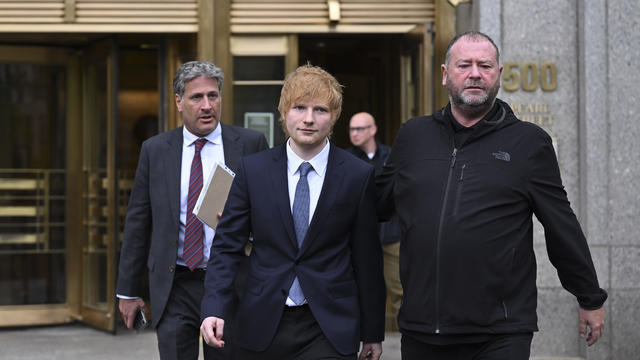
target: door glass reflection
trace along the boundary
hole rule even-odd
[[[66,302],[65,171],[66,144],[65,135],[66,71],[65,66],[24,64],[0,64],[0,165],[0,305],[60,304]]]
[[[83,164],[84,180],[83,199],[84,209],[83,280],[83,306],[106,311],[107,303],[106,295],[107,275],[107,252],[111,228],[110,224],[111,214],[109,207],[109,183],[107,174],[108,138],[108,78],[107,59],[100,59],[85,66],[84,90],[83,137]]]

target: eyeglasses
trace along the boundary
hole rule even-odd
[[[349,132],[363,132],[371,127],[371,125],[367,126],[361,127],[349,127]]]

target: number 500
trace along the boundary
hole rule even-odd
[[[542,91],[554,91],[557,87],[557,68],[555,64],[551,62],[545,62],[541,64],[539,70],[536,63],[530,62],[523,63],[521,67],[515,62],[504,62],[503,79],[503,89],[507,91],[512,92],[522,88],[522,90],[531,92],[536,90],[539,84]]]

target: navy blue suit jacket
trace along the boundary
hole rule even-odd
[[[213,316],[226,319],[233,300],[233,279],[243,255],[244,248],[249,234],[253,234],[253,250],[250,256],[249,273],[234,324],[234,342],[238,345],[254,351],[261,351],[267,348],[275,335],[292,282],[297,275],[311,310],[325,335],[337,351],[344,354],[356,353],[360,342],[380,342],[384,336],[385,294],[375,203],[374,168],[331,144],[325,178],[318,203],[302,246],[298,249],[290,205],[288,189],[286,144],[242,159],[215,235],[205,283],[205,294],[202,305],[202,318]]]

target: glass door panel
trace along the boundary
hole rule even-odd
[[[159,62],[160,54],[159,47],[149,42],[144,42],[140,44],[130,44],[119,49],[118,111],[117,154],[117,177],[118,225],[117,258],[119,259],[127,207],[132,188],[142,143],[147,139],[159,133],[160,125],[160,92],[159,85],[164,79],[159,76]],[[148,303],[148,283],[146,275],[143,287],[143,297]]]
[[[121,242],[125,216],[142,141],[158,133],[159,127],[158,51],[156,46],[132,44],[118,45],[114,41],[97,44],[87,51],[83,60],[83,92],[84,96],[83,111],[83,187],[84,211],[83,230],[84,234],[83,257],[82,319],[91,325],[110,331],[115,331],[116,315],[115,293],[116,265]]]
[[[279,122],[280,115],[277,109],[281,90],[286,74],[298,67],[298,39],[296,35],[283,36],[279,35],[272,35],[249,36],[240,35],[231,37],[231,47],[233,80],[232,103],[233,124],[262,132],[265,136],[270,147],[280,144],[286,139]]]
[[[42,48],[26,48],[0,46],[0,109],[0,173],[0,326],[8,326],[57,323],[70,319],[67,305],[67,266],[65,165],[66,155],[66,130],[67,64],[68,58],[63,50]]]
[[[115,130],[116,123],[114,107],[114,90],[116,86],[117,73],[116,48],[112,41],[106,41],[95,45],[85,51],[82,59],[83,77],[83,112],[82,116],[83,138],[83,235],[82,258],[82,290],[81,315],[84,322],[93,326],[110,331],[115,331],[115,283],[114,268],[116,241],[115,231],[117,224],[115,162]]]
[[[271,147],[282,143],[286,138],[281,128],[278,120],[280,116],[277,108],[281,90],[285,75],[285,55],[280,56],[234,56],[233,61],[234,125],[252,129],[262,132],[265,136]]]
[[[401,68],[401,97],[402,122],[419,115],[432,113],[433,109],[433,92],[432,41],[433,33],[426,30],[425,25],[419,25],[405,35],[402,43]]]
[[[117,251],[121,248],[122,237],[125,217],[142,143],[159,132],[159,111],[160,107],[158,63],[159,54],[158,47],[151,43],[145,41],[142,45],[134,44],[119,48],[118,85],[118,121],[117,144],[117,172],[119,229]]]

